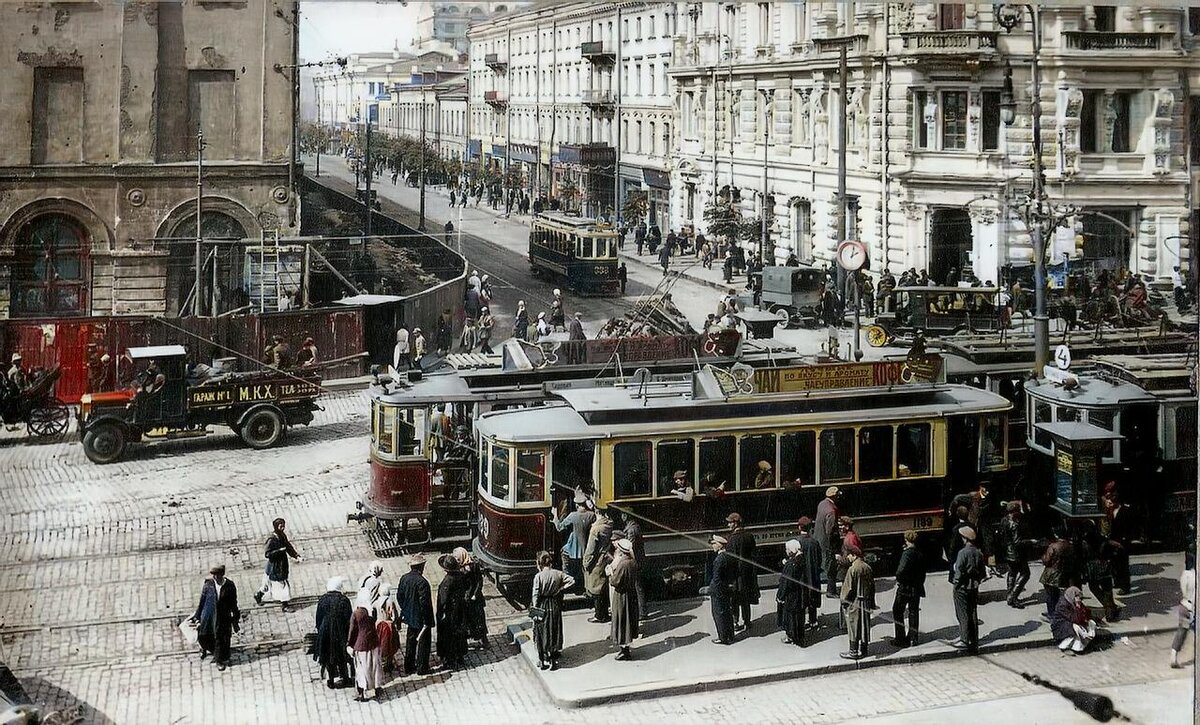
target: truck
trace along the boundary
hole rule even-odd
[[[123,390],[86,394],[81,399],[77,423],[86,456],[98,465],[121,461],[131,443],[207,436],[210,426],[228,426],[252,449],[266,449],[281,443],[289,426],[309,424],[319,407],[315,402],[322,390],[320,377],[314,370],[287,370],[269,367],[253,372],[227,372],[222,368],[188,369],[186,349],[180,344],[130,348],[127,353],[139,375],[135,384]]]

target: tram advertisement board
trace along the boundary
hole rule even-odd
[[[890,386],[918,383],[936,382],[944,379],[941,357],[926,356],[916,360],[898,360],[857,363],[835,363],[788,367],[756,369],[754,373],[754,386],[756,391],[770,393]]]

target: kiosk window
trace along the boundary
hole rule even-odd
[[[815,484],[816,434],[812,431],[800,431],[800,432],[781,434],[780,439],[780,474],[785,485],[807,486]]]
[[[664,441],[657,444],[657,470],[658,488],[657,495],[662,496],[670,496],[673,486],[673,476],[676,471],[687,471],[687,482],[695,489],[696,474],[694,470],[694,442],[689,439],[685,440]]]
[[[897,460],[898,477],[930,475],[930,464],[931,425],[926,423],[901,425],[897,427],[896,438]]]
[[[510,469],[510,450],[499,446],[493,446],[492,450],[491,495],[499,500],[508,500],[510,485],[509,481]]]
[[[651,444],[647,442],[632,442],[628,443],[619,443],[614,446],[613,459],[613,469],[615,497],[619,499],[624,498],[649,496],[651,492],[650,480],[651,472]]]
[[[893,445],[893,430],[891,426],[862,427],[859,431],[859,479],[864,481],[890,479],[892,475]]]
[[[699,494],[711,488],[717,488],[723,485],[726,492],[734,491],[735,483],[735,441],[733,436],[722,436],[722,437],[702,439],[699,444],[699,473],[701,477]]]
[[[820,435],[820,464],[821,478],[823,482],[833,482],[854,480],[854,430],[850,428],[823,430]]]
[[[776,443],[774,434],[754,434],[742,436],[740,440],[740,490],[752,490],[758,488],[773,488],[777,486],[777,474],[775,470]],[[768,467],[763,469],[761,463],[766,463]]]
[[[539,450],[520,450],[517,454],[517,469],[516,473],[517,489],[517,503],[540,502],[545,499],[545,454]]]
[[[980,435],[980,471],[986,471],[1005,466],[1005,436],[1006,422],[1003,416],[989,416],[983,418]]]

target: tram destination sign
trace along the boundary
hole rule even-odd
[[[770,393],[879,387],[944,381],[942,358],[935,356],[925,356],[913,359],[869,362],[863,363],[831,363],[789,367],[756,369],[754,373],[754,386],[756,391]]]

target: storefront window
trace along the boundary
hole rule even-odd
[[[493,444],[492,451],[491,496],[507,502],[510,488],[509,478],[510,472],[510,450]]]
[[[854,430],[850,428],[843,429],[828,429],[821,432],[820,439],[820,448],[821,478],[823,482],[853,481],[854,475]]]
[[[730,492],[735,489],[735,440],[733,436],[723,436],[721,437],[701,439],[699,446],[699,455],[700,493],[723,486],[725,491]]]
[[[898,425],[896,435],[896,444],[898,477],[929,475],[931,471],[930,462],[931,425],[926,423]]]
[[[545,498],[545,454],[540,450],[519,450],[517,456],[517,469],[516,473],[517,489],[517,503],[542,502]]]
[[[777,486],[777,481],[775,469],[776,443],[774,434],[744,435],[740,440],[740,458],[741,490],[753,490],[757,488],[773,488]]]
[[[860,468],[859,479],[865,481],[890,479],[892,475],[893,441],[893,430],[891,426],[873,426],[860,429],[859,434],[859,454]]]
[[[780,476],[785,485],[807,486],[815,484],[816,440],[816,435],[814,431],[793,432],[780,435]]]
[[[691,439],[660,442],[657,447],[657,472],[658,486],[657,493],[661,496],[669,496],[673,487],[673,477],[675,472],[680,471],[686,472],[688,482],[694,490],[696,473],[693,469],[695,444]]]
[[[651,472],[651,444],[647,442],[616,443],[613,453],[613,469],[615,498],[625,498],[649,496],[651,492],[650,480]]]

